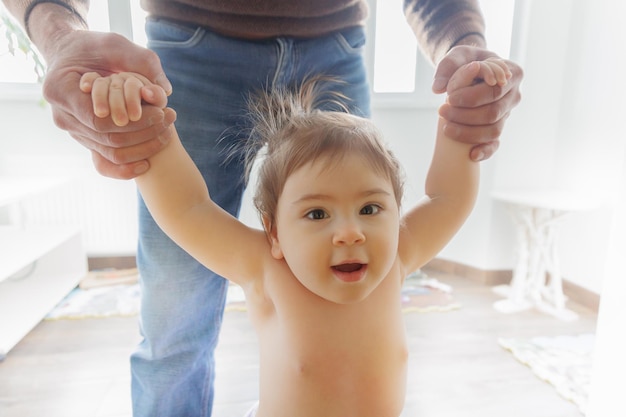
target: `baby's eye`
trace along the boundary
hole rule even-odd
[[[378,213],[381,209],[381,207],[377,205],[373,204],[369,204],[365,206],[360,210],[360,214],[365,215],[373,215]]]
[[[328,217],[328,215],[324,210],[320,209],[316,209],[309,211],[306,215],[306,217],[312,220],[320,220],[324,219]]]

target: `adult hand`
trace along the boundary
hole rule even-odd
[[[483,160],[493,156],[499,145],[499,138],[510,112],[521,100],[520,86],[523,76],[523,72],[520,66],[509,60],[505,61],[512,75],[504,86],[497,84],[492,86],[478,80],[471,86],[458,89],[450,93],[445,104],[440,107],[439,112],[441,117],[445,119],[444,132],[448,137],[467,143],[476,144],[470,150],[470,159],[477,161]],[[481,61],[491,58],[498,58],[497,54],[487,50],[473,46],[460,45],[453,48],[447,54],[439,63],[436,69],[433,85],[433,92],[440,93],[448,91],[448,83],[453,74],[462,66],[473,61]]]
[[[54,53],[48,53],[46,57],[48,68],[43,87],[44,96],[51,106],[56,125],[65,130],[82,145],[91,150],[94,166],[100,174],[113,178],[126,179],[133,178],[149,169],[148,158],[163,148],[169,139],[167,128],[175,121],[175,111],[166,107],[166,98],[158,95],[152,103],[143,102],[141,118],[124,126],[117,126],[110,118],[102,119],[95,116],[90,95],[82,92],[79,87],[80,78],[84,73],[94,71],[104,75],[125,71],[141,73],[149,80],[163,87],[167,94],[171,94],[171,87],[161,67],[159,59],[153,52],[138,46],[118,34],[73,30],[61,34],[55,41]]]

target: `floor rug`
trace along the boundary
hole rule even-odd
[[[112,269],[92,270],[81,280],[78,286],[73,290],[46,316],[47,320],[96,318],[119,316],[133,316],[139,314],[140,300],[140,292],[138,282],[139,276],[137,268],[121,269]]]
[[[125,284],[128,285],[138,283],[139,277],[139,273],[137,268],[129,268],[127,269],[106,269],[90,271],[79,283],[79,288],[84,289],[88,289],[108,286],[121,285]]]
[[[452,287],[426,275],[419,271],[408,276],[406,279],[402,289],[402,309],[404,313],[410,313],[415,312],[420,313],[452,311],[461,308],[460,304],[455,301],[452,292]]]
[[[95,318],[138,315],[140,306],[140,291],[137,283],[138,277],[136,270],[121,270],[117,271],[102,271],[92,272],[45,317],[49,320]],[[421,313],[451,311],[461,307],[454,300],[451,287],[425,275],[419,272],[408,276],[402,290],[402,308],[405,313]],[[231,284],[228,291],[225,311],[246,311],[245,298],[243,291],[239,286]]]
[[[84,289],[78,287],[73,290],[46,316],[46,320],[100,318],[118,316],[133,316],[139,314],[140,300],[140,295],[139,284],[121,284],[119,285],[98,286],[94,288]]]
[[[516,359],[529,367],[537,377],[551,384],[561,396],[577,405],[582,414],[585,415],[590,386],[593,348],[595,339],[593,334],[583,334],[574,336],[538,337],[527,340],[510,338],[500,338],[498,342],[500,346],[511,352]]]

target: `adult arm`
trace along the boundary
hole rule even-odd
[[[133,178],[149,169],[148,158],[161,150],[168,140],[167,128],[176,119],[173,110],[165,108],[166,102],[146,103],[143,107],[141,119],[122,127],[116,126],[110,118],[98,119],[94,115],[89,96],[79,90],[79,80],[83,73],[94,71],[105,75],[116,72],[130,71],[142,74],[151,81],[163,87],[169,95],[172,89],[154,52],[138,46],[118,34],[92,32],[88,30],[86,19],[89,1],[73,0],[49,2],[45,1],[3,0],[7,8],[26,29],[31,39],[43,56],[47,64],[47,72],[43,85],[43,95],[50,104],[56,125],[67,132],[82,145],[91,151],[95,168],[103,175],[114,178]]]
[[[495,53],[488,51],[484,36],[485,23],[477,0],[405,0],[404,4],[406,17],[417,38],[421,49],[436,67],[432,90],[436,93],[446,92],[448,82],[457,69],[470,62],[497,57]],[[456,91],[448,96],[446,103],[440,109],[440,115],[445,121],[442,126],[444,133],[449,137],[458,141],[471,144],[470,157],[476,161],[489,158],[497,149],[504,124],[511,111],[521,101],[520,86],[523,76],[522,67],[511,61],[506,61],[512,75],[506,86],[491,86],[478,82],[473,85]]]

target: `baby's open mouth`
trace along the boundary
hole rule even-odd
[[[350,273],[351,272],[355,272],[360,270],[363,268],[364,264],[358,263],[348,263],[344,264],[338,265],[331,267],[334,269],[340,272]]]

